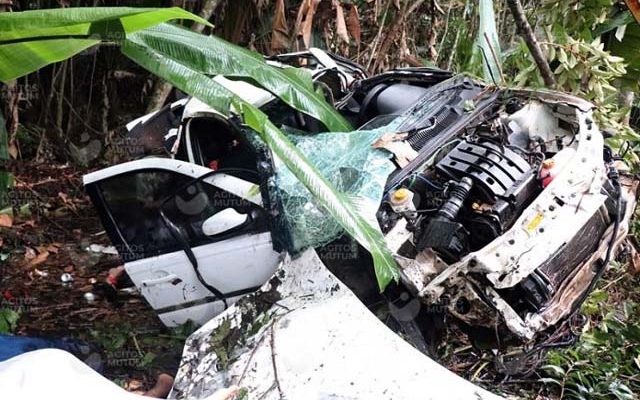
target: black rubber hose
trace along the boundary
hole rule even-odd
[[[468,177],[463,177],[461,181],[455,185],[453,189],[450,192],[447,200],[438,211],[439,216],[451,221],[455,220],[462,206],[473,186],[473,181]]]

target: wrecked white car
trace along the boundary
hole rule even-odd
[[[353,132],[325,134],[321,122],[293,110],[266,90],[245,82],[214,78],[236,94],[265,112],[341,191],[360,197],[363,212],[376,219],[401,269],[401,281],[383,293],[391,303],[420,304],[408,317],[397,317],[399,327],[420,350],[436,325],[421,322],[451,316],[469,333],[501,345],[537,341],[575,313],[605,269],[625,235],[635,202],[636,183],[624,175],[624,165],[608,146],[593,117],[591,103],[559,93],[510,90],[487,86],[470,78],[428,68],[402,69],[367,78],[362,68],[343,59],[316,50],[271,58],[273,65],[306,65],[331,104],[359,129]],[[128,140],[135,160],[86,175],[84,184],[101,217],[107,233],[124,260],[127,273],[167,326],[192,320],[203,324],[241,297],[267,282],[286,253],[294,255],[307,248],[339,243],[340,254],[319,251],[326,265],[368,306],[379,298],[367,253],[340,238],[342,230],[320,211],[307,191],[300,187],[262,142],[242,121],[226,118],[194,98],[186,98],[130,123]],[[360,272],[339,270],[345,263],[360,268]]]

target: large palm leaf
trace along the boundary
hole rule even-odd
[[[168,81],[185,92],[199,99],[219,111],[229,115],[233,104],[235,112],[242,115],[246,124],[261,135],[263,140],[293,174],[302,182],[318,201],[336,220],[346,231],[372,254],[378,283],[381,290],[393,279],[398,279],[397,267],[394,260],[387,248],[381,232],[361,215],[346,196],[335,189],[314,166],[268,118],[262,111],[239,98],[212,79],[195,68],[201,60],[184,57],[179,60],[168,57],[164,54],[142,44],[127,40],[122,44],[122,50],[125,55],[151,72]]]
[[[8,81],[32,72],[48,64],[66,59],[102,41],[121,41],[129,34],[172,19],[189,19],[205,24],[209,24],[205,20],[179,8],[156,9],[119,7],[108,8],[72,8],[30,11],[10,13],[0,13],[0,81]]]
[[[500,64],[502,55],[498,37],[493,0],[479,0],[480,24],[477,38],[479,49],[481,53],[484,75],[485,80],[492,82],[500,83],[501,79],[501,68]]]

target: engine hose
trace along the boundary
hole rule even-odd
[[[580,308],[580,307],[594,289],[597,283],[603,275],[606,270],[608,265],[611,260],[613,251],[617,237],[620,224],[623,214],[622,207],[622,189],[620,184],[618,171],[612,164],[608,164],[609,170],[608,177],[612,184],[617,189],[616,204],[616,214],[614,222],[613,229],[604,260],[602,263],[602,267],[596,274],[585,292],[581,296],[578,301],[574,303],[572,311],[567,318],[569,318],[575,314]]]
[[[446,202],[441,207],[438,211],[438,215],[451,221],[455,220],[462,206],[473,186],[473,181],[468,177],[463,177],[461,180],[451,191]]]

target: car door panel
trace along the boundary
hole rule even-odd
[[[262,285],[274,272],[279,260],[279,253],[274,251],[266,213],[262,208],[262,194],[258,185],[227,173],[172,159],[142,159],[100,170],[84,177],[85,186],[99,213],[108,235],[125,261],[125,268],[134,283],[165,324],[172,326],[190,319],[199,322],[205,322],[236,299]],[[207,237],[202,228],[204,221],[221,211],[230,208],[247,215],[248,222],[220,234]]]
[[[279,254],[273,251],[270,232],[253,235],[244,235],[224,241],[197,247],[192,249],[198,261],[200,271],[206,282],[224,294],[252,291],[263,284],[274,272],[278,262]],[[211,292],[200,283],[184,251],[178,251],[170,253],[126,263],[125,268],[129,276],[153,308],[161,311],[176,305],[192,302],[211,296]]]

